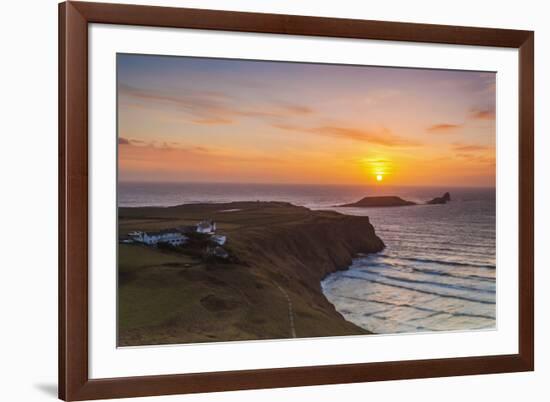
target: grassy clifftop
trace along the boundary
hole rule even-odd
[[[320,282],[327,274],[348,267],[355,254],[380,251],[384,246],[366,217],[349,216],[330,211],[314,211],[282,202],[240,202],[224,204],[196,204],[165,208],[119,208],[119,230],[122,235],[133,230],[158,230],[196,223],[204,219],[214,219],[218,225],[218,232],[228,236],[227,248],[238,258],[238,262],[205,261],[180,251],[161,250],[133,244],[119,246],[119,345],[133,345],[280,338],[330,336],[367,333],[344,319],[322,295]]]

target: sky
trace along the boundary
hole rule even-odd
[[[117,60],[119,178],[120,182],[204,182],[365,185],[473,187],[495,187],[495,73],[485,72],[418,69],[161,56],[119,54]]]

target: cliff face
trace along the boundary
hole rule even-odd
[[[368,217],[350,216],[328,211],[296,211],[302,219],[267,226],[256,230],[244,231],[238,235],[238,243],[242,245],[236,253],[253,269],[267,274],[271,281],[284,287],[290,296],[297,311],[296,325],[300,336],[309,337],[339,334],[359,334],[368,332],[344,320],[322,293],[321,282],[327,275],[338,270],[345,270],[350,266],[354,257],[359,253],[373,253],[381,251],[385,246],[382,240],[376,235]],[[305,316],[310,320],[303,325]],[[316,317],[308,317],[313,311]]]
[[[358,253],[372,253],[380,251],[385,247],[383,241],[376,235],[368,217],[349,216],[327,211],[310,211],[308,219],[264,228],[250,233],[243,233],[243,237],[249,240],[245,258],[253,262],[261,259],[278,265],[277,271],[287,272],[302,278],[314,281],[317,284],[327,275],[337,270],[347,268]]]

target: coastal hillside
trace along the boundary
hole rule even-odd
[[[156,231],[196,224],[205,219],[216,221],[218,233],[228,238],[224,248],[231,258],[206,258],[190,246],[172,247],[152,247],[142,244],[119,244],[119,346],[257,339],[265,339],[363,334],[367,332],[344,319],[326,299],[321,290],[320,282],[328,274],[348,267],[357,253],[372,253],[384,249],[383,241],[377,237],[368,217],[349,216],[330,211],[314,211],[282,202],[236,202],[224,204],[192,204],[166,208],[119,208],[119,234],[123,236],[136,231]]]

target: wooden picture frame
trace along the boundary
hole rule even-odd
[[[66,400],[80,400],[283,387],[511,372],[534,370],[534,272],[533,268],[534,216],[534,32],[527,31],[372,21],[145,6],[74,2],[66,2],[59,5],[59,398]],[[88,372],[88,78],[88,27],[91,23],[198,29],[365,39],[519,48],[519,262],[519,353],[511,355],[483,356],[392,362],[353,364],[189,374],[182,374],[121,378],[90,379]]]

